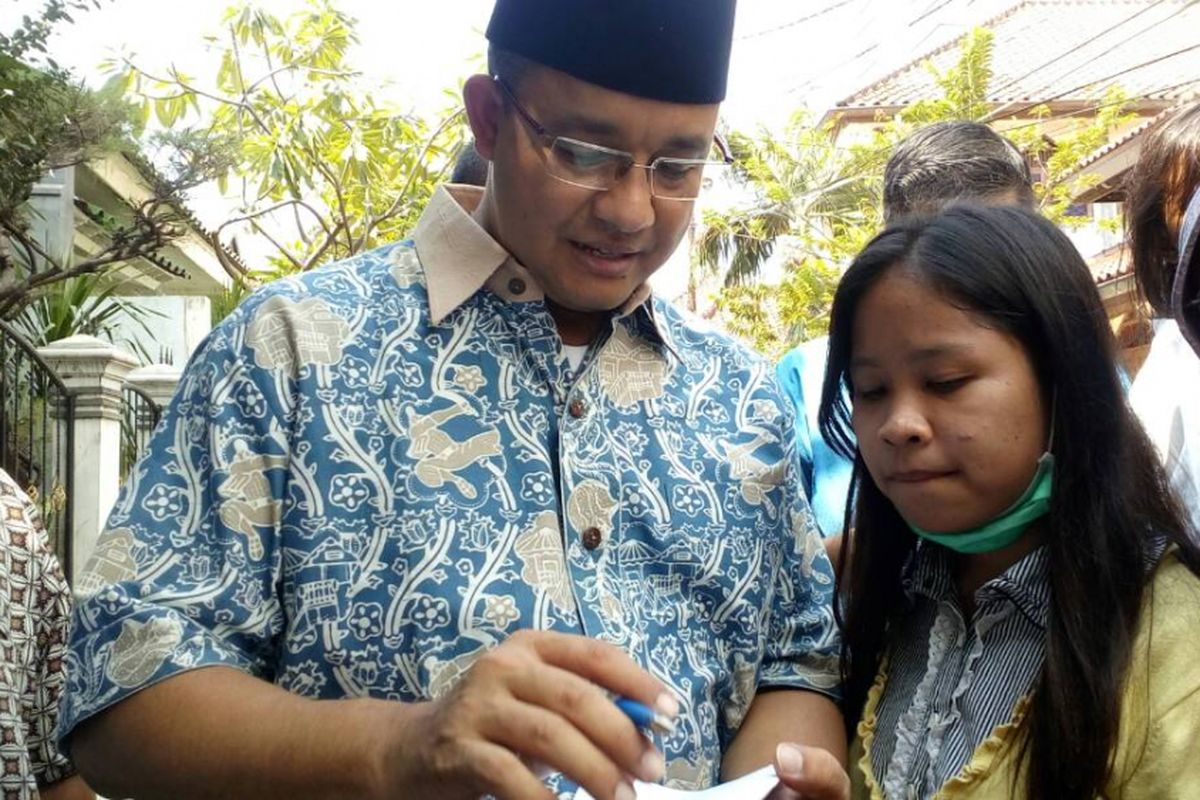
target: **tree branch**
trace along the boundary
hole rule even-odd
[[[252,221],[286,207],[302,208],[310,212],[326,234],[330,235],[332,229],[321,214],[309,204],[301,200],[293,199],[287,199],[264,209],[261,209],[245,215],[229,219],[222,223],[217,229],[217,234],[228,226],[242,222]]]
[[[245,101],[245,96],[240,100],[211,93],[195,87],[179,78],[176,71],[171,78],[164,78],[157,76],[126,60],[126,65],[143,76],[160,84],[167,85],[173,84],[180,87],[184,90],[222,105],[230,106],[239,110],[250,116],[263,134],[270,136],[272,132],[265,122],[251,105]],[[146,99],[154,99],[149,95],[141,93]]]
[[[164,232],[156,227],[158,221],[146,216],[135,210],[139,217],[135,227],[123,229],[114,233],[110,244],[98,253],[70,267],[66,267],[51,257],[37,243],[21,232],[8,231],[26,246],[36,252],[45,260],[48,268],[33,272],[24,279],[0,287],[0,317],[5,317],[12,308],[19,305],[35,290],[45,285],[100,271],[114,264],[151,256],[164,245]]]
[[[343,71],[323,69],[292,64],[288,64],[272,69],[267,73],[256,80],[243,91],[247,96],[265,82],[270,81],[274,82],[275,77],[285,72],[296,71],[331,77],[350,78],[356,76],[360,73]],[[281,91],[276,82],[276,91],[282,99],[286,99]]]
[[[208,233],[206,237],[213,249],[221,266],[224,270],[234,281],[245,282],[247,278],[247,271],[239,264],[227,255],[217,232]]]
[[[336,241],[336,236],[340,231],[341,228],[347,227],[345,222],[339,222],[332,233],[326,236],[324,242],[305,260],[303,269],[307,271],[317,264],[320,259]]]
[[[251,225],[254,230],[265,238],[299,271],[303,271],[304,265],[296,258],[280,243],[255,220],[251,219]]]
[[[360,249],[365,246],[373,229],[397,213],[415,180],[419,170],[415,167],[409,174],[404,186],[396,197],[389,209],[379,216],[369,218],[364,221],[362,236],[360,238]],[[463,115],[464,111],[460,109],[446,118],[426,141],[418,158],[414,163],[418,165],[423,164],[428,152],[441,134]]]

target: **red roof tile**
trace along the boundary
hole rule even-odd
[[[1186,0],[1027,0],[982,25],[994,32],[990,102],[1019,105],[1054,100],[1061,102],[1097,100],[1111,85],[1119,85],[1130,97],[1171,102],[1200,88],[1200,4]],[[941,94],[924,62],[928,62],[941,72],[950,69],[960,57],[961,37],[837,103],[839,109],[900,106]]]

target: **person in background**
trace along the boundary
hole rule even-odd
[[[70,591],[58,561],[51,549],[37,508],[7,473],[0,469],[0,796],[6,800],[83,800],[94,797],[67,757],[58,750],[55,740],[59,700],[66,683],[63,667],[70,622]]]
[[[845,710],[850,732],[853,796],[905,800],[958,796],[975,799],[1091,800],[1096,797],[1175,800],[1194,797],[1200,782],[1200,667],[1195,636],[1200,627],[1200,548],[1185,535],[1186,522],[1153,448],[1127,403],[1114,356],[1115,342],[1089,269],[1065,235],[1041,216],[1018,208],[960,206],[930,218],[905,218],[888,227],[855,259],[838,288],[832,310],[829,366],[819,420],[825,438],[854,463],[854,517],[838,571]]]
[[[568,798],[581,786],[599,800],[632,800],[634,778],[700,789],[777,761],[790,790],[818,800],[846,795],[844,726],[836,704],[838,644],[832,616],[832,572],[796,478],[791,418],[770,366],[728,338],[693,327],[646,284],[685,236],[705,174],[726,165],[729,153],[715,133],[732,40],[735,0],[497,0],[488,29],[488,71],[464,82],[464,101],[477,152],[491,163],[485,187],[441,186],[408,239],[269,285],[242,303],[194,355],[146,455],[125,487],[97,547],[75,618],[62,736],[88,780],[111,796],[189,797]],[[649,705],[674,721],[674,730],[643,735],[613,701],[615,694]]]
[[[448,183],[476,186],[486,186],[488,174],[488,162],[478,154],[473,141],[468,143],[459,151]]]
[[[1200,103],[1194,103],[1173,114],[1148,134],[1126,188],[1125,219],[1134,272],[1139,288],[1154,314],[1154,335],[1148,356],[1130,388],[1130,402],[1163,459],[1172,483],[1190,515],[1193,535],[1200,537],[1200,329],[1200,269],[1196,265],[1196,221],[1200,209]],[[1190,331],[1191,345],[1184,335]]]
[[[897,145],[884,170],[883,217],[888,222],[909,214],[930,214],[954,202],[967,201],[989,204],[1010,204],[1032,209],[1036,206],[1029,169],[1024,157],[1013,144],[982,123],[960,121],[934,123],[912,133]],[[846,501],[853,467],[823,439],[817,425],[817,411],[828,351],[828,337],[821,337],[801,344],[782,357],[777,369],[778,379],[795,407],[797,448],[801,459],[801,476],[818,526],[832,554],[836,553],[847,510]]]

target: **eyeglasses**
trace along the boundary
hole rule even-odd
[[[1179,259],[1173,283],[1171,297],[1173,313],[1185,338],[1200,358],[1200,186],[1193,193],[1180,228]]]
[[[495,81],[543,149],[545,156],[544,162],[549,175],[560,182],[595,191],[608,191],[633,168],[645,169],[648,174],[651,195],[659,199],[686,201],[696,200],[704,186],[703,175],[706,168],[713,169],[723,168],[733,163],[734,159],[728,146],[719,135],[714,135],[713,144],[720,159],[698,159],[658,157],[649,164],[638,164],[630,153],[551,133],[522,106],[511,89],[501,77],[493,76]]]

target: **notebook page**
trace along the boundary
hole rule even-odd
[[[773,766],[768,766],[732,781],[704,790],[689,791],[674,789],[655,784],[649,784],[638,781],[634,785],[638,800],[764,800],[778,783]],[[581,788],[576,794],[575,800],[593,800],[592,796]]]

